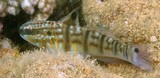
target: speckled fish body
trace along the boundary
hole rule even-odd
[[[92,30],[82,27],[79,26],[79,22],[78,19],[75,19],[75,21],[71,21],[74,23],[68,23],[66,22],[71,22],[65,19],[72,15],[70,14],[62,20],[60,21],[30,21],[24,24],[20,27],[20,33],[21,37],[29,42],[34,45],[39,47],[54,48],[59,48],[64,50],[65,51],[80,52],[80,54],[87,55],[89,55],[103,61],[108,57],[121,59],[127,61],[144,70],[151,70],[152,68],[147,61],[141,58],[138,53],[139,52],[138,48],[134,47],[133,46],[129,44],[123,43],[108,36],[107,35],[95,30]]]

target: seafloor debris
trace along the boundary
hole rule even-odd
[[[63,9],[63,12],[65,8],[66,9],[68,8],[65,6],[69,6],[71,10],[72,9],[75,7],[72,5],[76,5],[77,3],[79,4],[81,0],[68,0],[70,1],[64,0],[0,0],[0,17],[4,17],[8,15],[8,14],[13,15],[14,15],[14,16],[19,14],[19,13],[23,11],[27,14],[30,15],[31,19],[34,20],[44,20],[48,19],[49,16],[53,14],[54,10],[56,9],[57,13],[58,11],[59,12],[58,10],[57,12],[57,8],[59,9]],[[61,15],[61,13],[59,13],[57,14]]]
[[[10,55],[14,57],[15,57],[19,56],[19,52],[18,49],[14,48],[9,49],[7,48],[0,48],[0,59],[6,55]]]
[[[19,51],[17,47],[15,47],[10,39],[6,38],[5,38],[1,36],[0,41],[0,58],[7,54],[14,56],[18,56],[19,55]]]
[[[35,16],[33,16],[33,19],[36,20],[44,20],[48,18],[53,12],[53,10],[56,6],[56,4],[55,0],[21,0],[21,3],[20,1],[22,9],[27,13],[30,14],[35,14]],[[35,8],[36,7],[34,6],[39,6],[37,7],[38,9],[37,13],[35,13]]]
[[[39,0],[20,0],[20,4],[23,10],[28,14],[33,14],[35,11],[35,4],[36,6]]]
[[[40,0],[38,4],[39,12],[32,18],[36,19],[40,19],[47,18],[53,13],[53,9],[55,9],[56,5],[56,1],[54,0]]]
[[[53,13],[55,8],[60,8],[60,9],[64,8],[64,5],[72,4],[76,5],[75,4],[80,2],[80,0],[70,0],[68,3],[67,0],[0,0],[0,17],[4,17],[8,15],[8,14],[12,15],[16,15],[20,13],[21,10],[22,12],[22,10],[26,13],[30,15],[31,15],[33,21],[34,20],[45,20]],[[73,10],[73,5],[72,7],[70,6]]]
[[[33,16],[32,19],[41,20],[45,20],[53,13],[53,9],[57,8],[56,7],[56,1],[54,0],[1,0],[0,3],[0,17],[4,17],[8,14],[15,15],[19,14],[19,13],[21,9],[22,8],[25,12],[26,13]],[[34,7],[38,6],[37,9]],[[35,11],[36,10],[38,11]]]
[[[20,9],[19,5],[18,0],[1,0],[0,3],[0,17],[5,17],[7,14],[16,15],[19,13]]]
[[[8,38],[4,38],[1,42],[0,45],[1,43],[1,48],[6,48],[11,49],[12,47],[12,45],[10,44],[12,44],[10,40]]]
[[[157,40],[156,36],[151,36],[150,38],[150,42],[156,42]]]

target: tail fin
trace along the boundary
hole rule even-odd
[[[145,60],[144,58],[140,57],[138,53],[134,53],[133,57],[134,65],[141,68],[143,70],[148,71],[152,71],[153,69],[149,62],[150,61]]]
[[[140,44],[142,45],[133,45],[133,47],[136,47],[140,49],[138,49],[139,51],[138,52],[134,52],[133,57],[133,61],[135,66],[139,67],[143,70],[148,71],[152,71],[153,69],[150,63],[147,59],[147,58],[149,55],[147,52],[148,48],[149,50],[149,45],[145,44],[145,45]]]

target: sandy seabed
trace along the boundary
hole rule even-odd
[[[103,67],[97,64],[96,60],[90,59],[85,59],[81,56],[79,54],[73,53],[72,54],[68,52],[65,53],[58,50],[58,51],[49,52],[48,51],[44,49],[40,49],[40,50],[29,51],[24,54],[15,57],[10,53],[6,53],[0,60],[0,78],[102,78],[106,77],[111,78],[121,78],[121,77],[112,73],[110,73]],[[57,54],[56,52],[57,52],[59,53]]]
[[[154,70],[151,72],[149,72],[143,71],[136,67],[130,64],[124,62],[122,63],[114,64],[100,65],[95,59],[85,58],[78,54],[77,53],[63,52],[60,50],[55,50],[51,52],[46,51],[48,50],[42,49],[36,50],[36,49],[33,51],[27,51],[23,54],[15,56],[13,53],[14,50],[2,50],[4,51],[8,51],[8,53],[4,53],[6,54],[2,56],[0,60],[0,78],[158,78],[160,74],[159,75],[160,66],[159,68],[160,63],[154,63]]]

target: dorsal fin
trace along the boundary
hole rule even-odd
[[[74,24],[75,20],[77,21],[78,16],[78,12],[76,11],[81,7],[78,7],[75,9],[66,16],[59,20],[60,21],[66,24]]]

